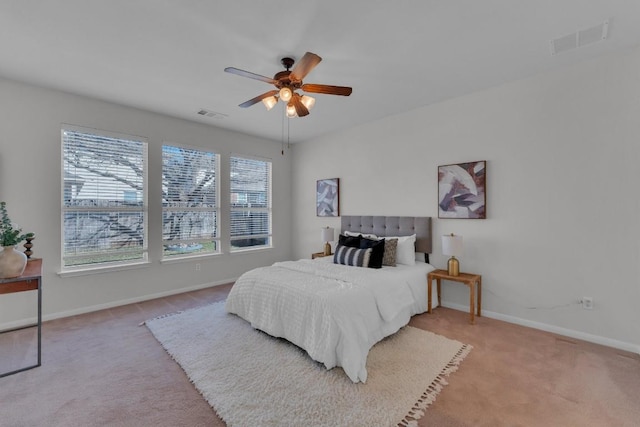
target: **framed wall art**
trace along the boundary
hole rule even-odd
[[[464,163],[438,166],[438,218],[475,219],[486,219],[486,161],[476,161]]]
[[[329,179],[317,180],[316,191],[316,208],[317,216],[324,217],[339,217],[339,178],[333,178]]]

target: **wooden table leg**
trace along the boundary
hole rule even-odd
[[[436,278],[437,289],[438,305],[440,307],[442,306],[441,299],[442,292],[441,291],[441,280],[440,278]]]
[[[469,284],[470,290],[470,323],[473,324],[475,323],[474,312],[475,314],[475,281],[471,281]]]
[[[432,312],[432,279],[430,275],[427,275],[428,295],[428,309],[427,311],[430,315]]]
[[[477,302],[478,300],[477,309],[477,316],[481,318],[481,311],[482,291],[482,279],[481,276],[478,280],[477,293]]]

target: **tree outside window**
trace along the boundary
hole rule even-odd
[[[62,235],[63,245],[62,262],[63,268],[118,263],[138,262],[147,259],[147,210],[146,181],[147,143],[135,137],[98,133],[80,128],[68,128],[62,130],[63,190],[62,199],[63,220]]]
[[[165,144],[163,151],[163,257],[174,257],[219,252],[219,210],[217,197],[219,184],[217,179],[218,157],[215,153]]]

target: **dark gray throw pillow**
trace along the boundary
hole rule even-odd
[[[383,263],[384,250],[385,246],[385,239],[383,238],[379,240],[365,238],[361,238],[360,245],[360,249],[365,249],[372,248],[371,258],[369,264],[369,268],[381,268]]]
[[[362,239],[362,235],[354,236],[348,236],[340,234],[338,243],[345,246],[350,247],[360,248],[360,244]]]

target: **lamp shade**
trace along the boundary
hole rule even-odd
[[[315,98],[312,97],[307,95],[303,95],[301,98],[301,101],[304,106],[309,110],[311,110],[315,104]]]
[[[326,227],[322,229],[321,234],[322,241],[323,243],[330,242],[334,240],[334,228],[328,227]]]
[[[456,235],[452,234],[442,236],[442,252],[444,255],[455,256],[461,256],[463,249],[463,239],[461,235]]]
[[[279,94],[280,99],[284,102],[289,102],[289,101],[292,97],[293,93],[291,89],[290,88],[285,86],[280,89]]]
[[[295,107],[292,103],[288,103],[286,107],[286,115],[288,118],[292,118],[297,116],[297,113]]]
[[[264,98],[262,101],[262,102],[265,106],[267,110],[271,110],[277,103],[278,101],[276,97],[274,96],[269,96],[271,97]]]

